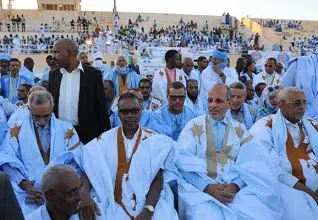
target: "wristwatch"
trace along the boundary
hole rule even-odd
[[[148,210],[149,212],[154,213],[154,207],[150,205],[146,205],[144,208]]]

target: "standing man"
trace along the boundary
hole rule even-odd
[[[198,68],[196,70],[199,74],[201,78],[201,76],[202,72],[206,69],[208,65],[208,61],[206,57],[202,56],[200,56],[197,61]]]
[[[262,72],[256,75],[253,80],[253,86],[255,87],[257,84],[262,82],[266,83],[267,86],[275,86],[280,84],[280,75],[275,71],[277,63],[276,59],[274,58],[268,58],[265,64],[265,71]]]
[[[231,68],[226,67],[228,62],[227,59],[227,55],[225,52],[218,50],[214,50],[212,54],[212,65],[208,66],[203,72],[202,75],[202,83],[200,91],[200,96],[201,100],[207,100],[208,94],[209,89],[213,87],[215,84],[219,83],[223,83],[229,86],[231,84],[234,82],[238,82],[239,80],[238,76],[235,70]],[[205,107],[206,108],[207,103],[203,103]]]
[[[162,107],[163,106],[163,102],[159,99],[150,95],[152,91],[152,84],[150,80],[146,79],[142,79],[139,83],[139,89],[143,96],[143,109],[146,110],[155,111]]]
[[[167,88],[168,90],[170,84],[173,82],[177,81],[183,83],[184,87],[186,86],[186,81],[181,70],[177,69],[177,68],[180,64],[180,54],[175,50],[168,50],[165,55],[166,67],[161,69],[154,73],[153,80],[152,91],[151,95],[158,98],[164,102],[164,104],[168,104],[167,93]]]
[[[110,130],[110,124],[105,103],[105,99],[102,78],[100,72],[91,66],[84,65],[79,61],[77,59],[78,49],[76,44],[71,39],[60,39],[54,44],[53,51],[53,57],[57,62],[60,67],[50,72],[48,90],[52,93],[54,100],[54,113],[57,118],[71,122],[77,131],[81,140],[84,144],[97,137],[105,131]]]
[[[102,78],[105,79],[106,79],[107,75],[110,74],[111,74],[111,70],[108,64],[104,64],[102,58],[103,58],[102,53],[98,52],[97,51],[94,55],[93,53],[93,62],[92,66],[101,71],[102,75]]]
[[[127,91],[129,89],[134,89],[138,88],[139,81],[141,80],[141,76],[139,75],[128,67],[126,58],[124,56],[120,56],[117,60],[117,67],[114,72],[112,72],[106,76],[106,80],[112,80],[115,86],[115,93],[116,95],[120,95]]]
[[[29,80],[34,84],[34,75],[33,71],[34,65],[34,60],[30,57],[26,57],[28,58],[25,58],[23,67],[20,70],[20,75],[25,77]]]
[[[186,81],[190,80],[188,79],[193,79],[197,80],[199,88],[200,88],[200,77],[198,72],[193,69],[194,65],[192,59],[188,57],[185,57],[183,60],[183,65],[182,69],[183,75]]]
[[[10,74],[6,75],[1,78],[1,90],[2,95],[4,98],[8,98],[8,100],[14,104],[17,102],[18,98],[17,90],[20,86],[22,84],[27,84],[32,85],[32,82],[27,78],[26,77],[19,74],[21,64],[19,60],[13,57],[10,61]]]

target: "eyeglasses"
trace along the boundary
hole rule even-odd
[[[272,87],[274,86],[269,86],[268,89],[269,92],[274,92],[272,91],[277,90],[281,87],[277,85],[277,86]]]
[[[274,67],[274,65],[271,65],[265,64],[265,67],[269,67],[270,68]]]
[[[288,101],[286,102],[290,104],[293,105],[293,107],[297,108],[301,106],[302,104],[306,107],[308,103],[307,102],[306,100],[300,101],[301,100],[298,100],[291,102]]]
[[[177,101],[177,99],[180,101],[184,101],[186,97],[184,96],[170,96],[172,95],[169,96],[170,100],[175,101]]]
[[[72,189],[68,191],[62,191],[54,189],[52,190],[55,191],[68,195],[70,197],[75,197],[80,194],[83,193],[84,189],[84,185],[81,185],[80,187],[76,189]]]
[[[125,116],[129,115],[130,112],[132,115],[136,115],[141,111],[140,108],[133,108],[131,109],[119,109],[118,111],[120,114]]]

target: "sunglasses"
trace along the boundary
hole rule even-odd
[[[184,101],[186,97],[184,96],[171,96],[170,94],[169,98],[170,96],[170,100],[175,101],[178,99],[180,101]]]
[[[274,86],[272,86],[268,87],[268,91],[271,92],[275,91],[273,90],[277,90],[281,87],[277,85],[277,86],[272,87]]]
[[[125,116],[129,115],[130,112],[132,115],[136,115],[141,111],[140,108],[133,108],[131,109],[119,109],[118,111],[121,115]]]

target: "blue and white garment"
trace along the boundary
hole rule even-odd
[[[17,90],[21,85],[22,84],[27,84],[32,85],[32,81],[27,78],[24,76],[19,75],[19,76],[15,78],[11,77],[11,74],[7,74],[9,75],[2,76],[1,79],[1,87],[3,90],[3,97],[5,98],[9,98],[10,103],[11,101],[13,104],[16,103],[18,101]],[[10,91],[10,83],[12,79],[14,82],[15,87],[16,91]],[[9,96],[10,97],[10,92],[14,92],[12,93],[14,94],[10,100]]]

